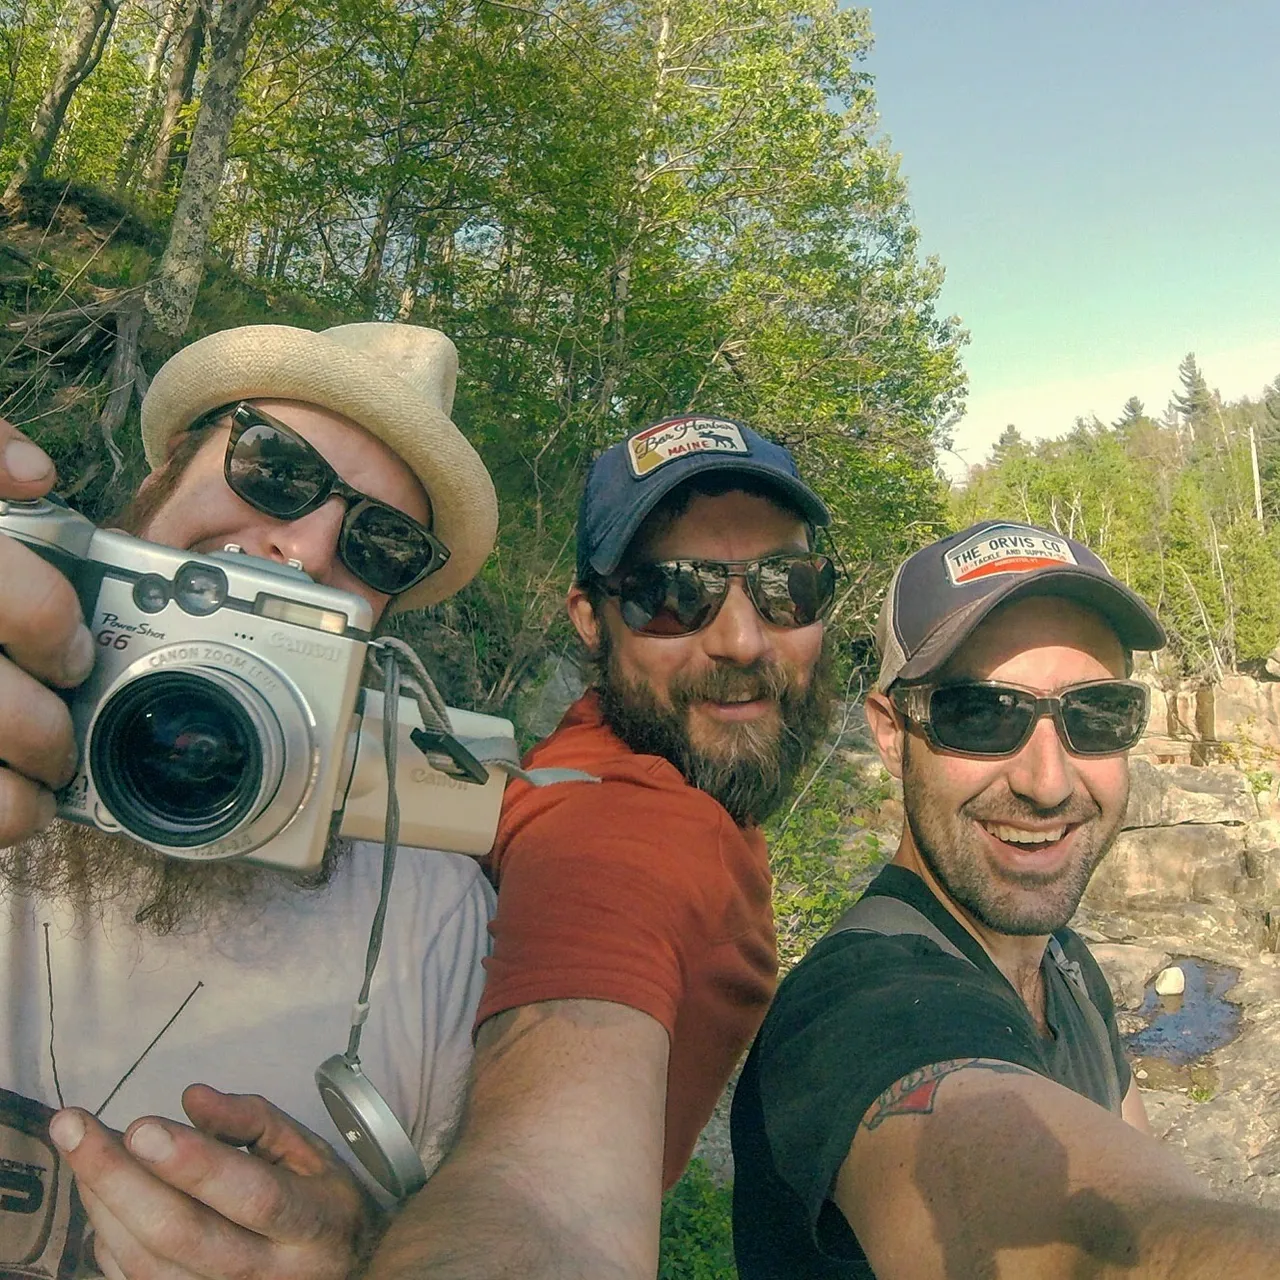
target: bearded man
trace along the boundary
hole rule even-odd
[[[315,1087],[314,1070],[346,1042],[383,874],[381,846],[332,843],[319,873],[302,877],[265,864],[187,861],[97,829],[60,823],[25,841],[54,817],[55,793],[79,767],[71,720],[59,692],[85,680],[97,650],[69,581],[25,544],[0,536],[0,717],[6,726],[0,784],[0,928],[6,996],[0,1047],[0,1274],[73,1276],[101,1271],[108,1276],[348,1276],[366,1251],[383,1217]],[[178,353],[157,373],[142,407],[143,439],[153,470],[120,523],[127,532],[188,552],[244,551],[366,600],[375,616],[441,601],[471,579],[494,544],[497,505],[488,472],[450,419],[458,359],[452,343],[440,332],[399,324],[355,324],[318,333],[282,326],[253,326],[209,335]],[[361,1043],[361,1062],[429,1173],[446,1147],[468,1064],[493,897],[473,859],[413,849],[400,858]],[[0,424],[0,497],[32,500],[54,483],[50,459],[7,424]],[[149,616],[152,631],[199,638],[201,621],[165,603]],[[342,740],[318,743],[320,751],[342,752]]]
[[[370,1270],[376,1276],[652,1279],[657,1267],[661,1194],[684,1169],[698,1135],[772,996],[777,971],[767,855],[759,824],[778,807],[826,725],[829,698],[823,658],[824,619],[835,595],[835,568],[813,545],[815,529],[830,517],[785,450],[736,421],[687,416],[657,423],[604,452],[588,475],[578,523],[578,571],[567,610],[592,659],[593,685],[526,763],[583,769],[601,778],[599,786],[509,790],[491,867],[499,891],[471,1092],[457,1145],[430,1184],[401,1213]]]
[[[1151,610],[1085,546],[1047,529],[986,521],[922,549],[898,567],[880,617],[881,672],[865,710],[885,768],[902,780],[906,821],[894,861],[784,982],[742,1073],[733,1108],[735,1249],[742,1280],[943,1280],[999,1276],[1008,1280],[1214,1280],[1224,1274],[1255,1280],[1275,1275],[1280,1216],[1222,1202],[1153,1137],[1122,1050],[1107,985],[1082,940],[1067,927],[1093,872],[1119,830],[1128,798],[1128,753],[1146,726],[1147,690],[1129,677],[1133,649],[1159,649],[1165,634]]]

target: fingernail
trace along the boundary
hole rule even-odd
[[[5,468],[12,479],[21,482],[34,482],[47,476],[53,469],[52,461],[45,452],[32,442],[24,439],[13,439],[6,445],[4,452],[4,462]]]
[[[83,1139],[85,1132],[85,1125],[83,1119],[78,1113],[71,1111],[63,1111],[54,1116],[50,1123],[50,1136],[61,1151],[70,1153],[75,1150]]]
[[[81,624],[78,628],[68,648],[64,669],[64,680],[70,684],[78,684],[86,678],[93,667],[96,655],[93,638],[87,627]]]
[[[154,1162],[165,1160],[173,1154],[174,1144],[170,1134],[158,1124],[149,1122],[141,1125],[130,1135],[128,1144],[131,1151],[142,1159]]]

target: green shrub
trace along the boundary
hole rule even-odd
[[[889,793],[885,780],[868,783],[843,757],[834,754],[828,761],[821,761],[791,807],[780,812],[765,828],[774,882],[774,903],[780,964],[784,972],[803,956],[851,903],[850,881],[854,874],[880,860],[883,851],[875,834],[857,829],[859,816],[877,808]]]
[[[718,1186],[701,1160],[695,1158],[682,1178],[664,1198],[661,1222],[661,1247],[658,1280],[738,1280],[733,1258],[731,1216],[732,1194],[730,1188]]]

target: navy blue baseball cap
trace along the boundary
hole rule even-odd
[[[1053,530],[1009,521],[987,520],[926,546],[903,561],[896,570],[878,619],[877,637],[882,663],[875,687],[883,693],[896,681],[919,681],[942,667],[989,614],[1001,603],[1020,596],[1045,595],[1074,599],[1104,617],[1128,650],[1154,651],[1166,645],[1166,634],[1155,614],[1138,594],[1111,574],[1102,560],[1086,546]]]
[[[738,421],[699,414],[668,418],[647,427],[606,450],[594,463],[585,484],[577,528],[577,570],[579,582],[592,570],[603,577],[615,572],[644,520],[667,494],[696,475],[715,473],[743,475],[764,483],[783,503],[816,527],[830,524],[830,514],[819,496],[802,481],[790,453]]]

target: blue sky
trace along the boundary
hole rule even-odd
[[[876,45],[865,66],[875,77],[882,129],[901,158],[925,252],[937,255],[948,272],[941,306],[960,317],[972,336],[963,358],[970,377],[969,409],[955,432],[957,456],[945,460],[952,475],[980,460],[1008,421],[1029,437],[1061,435],[1080,414],[1114,420],[1127,396],[1137,394],[1151,413],[1162,412],[1177,382],[1177,365],[1187,351],[1195,351],[1210,384],[1229,398],[1256,393],[1280,372],[1280,8],[1279,0],[1203,0],[1198,4],[1136,0],[883,0],[870,6]]]

